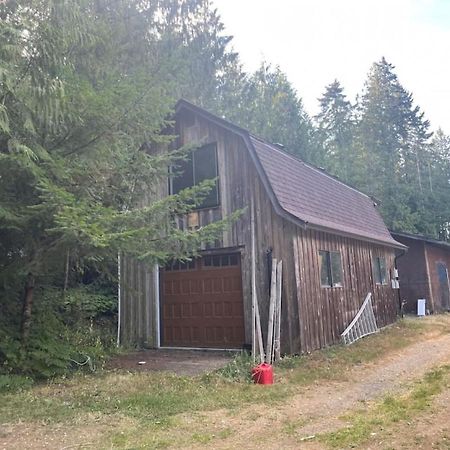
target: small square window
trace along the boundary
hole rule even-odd
[[[320,269],[321,287],[343,287],[343,274],[342,269],[341,256],[340,252],[332,251],[333,252],[325,251],[319,251],[319,261]]]
[[[376,256],[378,257],[373,257],[373,273],[375,284],[380,285],[386,285],[387,283],[387,279],[386,262],[384,257],[380,257]]]
[[[238,256],[235,254],[231,255],[230,256],[230,265],[233,266],[239,265],[238,264]]]

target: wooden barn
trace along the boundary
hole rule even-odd
[[[404,308],[407,313],[417,313],[417,299],[426,299],[426,307],[432,314],[450,310],[450,288],[448,272],[450,265],[450,243],[445,242],[422,236],[403,233],[392,233],[396,240],[408,246],[408,251],[405,255],[398,258],[397,263],[399,273],[400,293],[402,299],[406,302]]]
[[[404,246],[392,238],[371,198],[322,171],[284,152],[280,147],[252,135],[247,131],[182,99],[177,105],[175,127],[179,145],[193,143],[202,145],[185,164],[182,175],[166,183],[164,195],[176,192],[201,180],[217,178],[216,185],[200,209],[182,220],[181,226],[201,226],[226,216],[236,210],[245,209],[243,214],[212,248],[202,248],[200,257],[186,263],[175,262],[166,267],[146,267],[126,258],[121,259],[120,318],[121,343],[149,347],[225,348],[233,349],[251,346],[252,338],[252,228],[256,245],[256,287],[263,329],[267,329],[269,294],[270,265],[273,257],[283,261],[281,347],[283,354],[306,352],[338,342],[342,332],[352,320],[369,292],[373,293],[373,305],[378,327],[394,322],[398,311],[398,293],[391,288],[390,278],[396,253],[401,253]],[[253,228],[250,215],[255,210]]]

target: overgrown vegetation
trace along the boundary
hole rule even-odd
[[[97,277],[115,290],[116,259],[119,251],[152,264],[172,258],[185,258],[197,252],[201,242],[212,243],[238,214],[195,230],[179,230],[174,218],[199,206],[214,182],[209,180],[175,195],[143,204],[144,199],[166,182],[168,165],[177,165],[191,149],[167,150],[174,139],[170,117],[176,99],[188,91],[199,98],[216,98],[212,94],[219,82],[219,71],[233,56],[226,48],[228,38],[222,35],[222,24],[207,0],[166,0],[151,2],[136,0],[86,0],[71,2],[53,0],[11,1],[0,2],[0,303],[2,307],[0,370],[7,375],[15,373],[37,378],[50,377],[64,372],[73,360],[82,361],[87,351],[98,358],[106,343],[94,330],[105,328],[89,326],[102,314],[114,314],[115,298],[103,293],[94,282]],[[90,272],[93,280],[82,280]]]
[[[232,359],[232,361],[223,368],[217,371],[217,375],[218,374],[226,379],[231,381],[242,382],[252,382],[251,374],[251,370],[254,365],[253,358],[248,352],[241,352]],[[206,375],[207,378],[211,375]]]
[[[115,349],[115,332],[116,298],[108,289],[97,286],[83,285],[77,288],[69,289],[63,299],[61,290],[50,287],[38,289],[36,293],[36,306],[28,344],[25,348],[21,342],[18,323],[9,320],[20,316],[19,312],[11,312],[0,319],[0,389],[11,389],[29,385],[32,380],[39,380],[56,376],[66,375],[80,368],[91,370],[100,369],[106,359]]]

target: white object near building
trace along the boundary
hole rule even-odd
[[[372,305],[372,295],[369,291],[360,309],[352,321],[346,329],[341,335],[342,341],[347,345],[351,344],[357,340],[367,335],[378,332],[378,329]]]
[[[418,299],[417,302],[417,315],[420,316],[425,316],[426,312],[426,299]]]

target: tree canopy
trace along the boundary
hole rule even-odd
[[[173,218],[194,208],[209,189],[208,183],[167,198],[146,204],[141,203],[167,176],[168,165],[183,157],[186,151],[164,152],[151,151],[169,143],[173,138],[168,131],[175,98],[188,90],[194,97],[193,82],[200,82],[206,99],[208,86],[215,88],[219,77],[218,60],[227,59],[227,38],[222,36],[218,17],[207,1],[172,1],[146,2],[126,0],[87,0],[76,2],[34,0],[23,4],[11,1],[2,3],[0,29],[0,223],[0,268],[4,295],[20,294],[19,286],[27,280],[26,290],[31,293],[37,276],[43,278],[63,265],[67,250],[80,261],[106,265],[115,259],[119,250],[150,262],[191,255],[198,249],[200,243],[214,240],[227,221],[215,223],[195,231],[179,230]],[[195,100],[202,101],[199,90]]]

